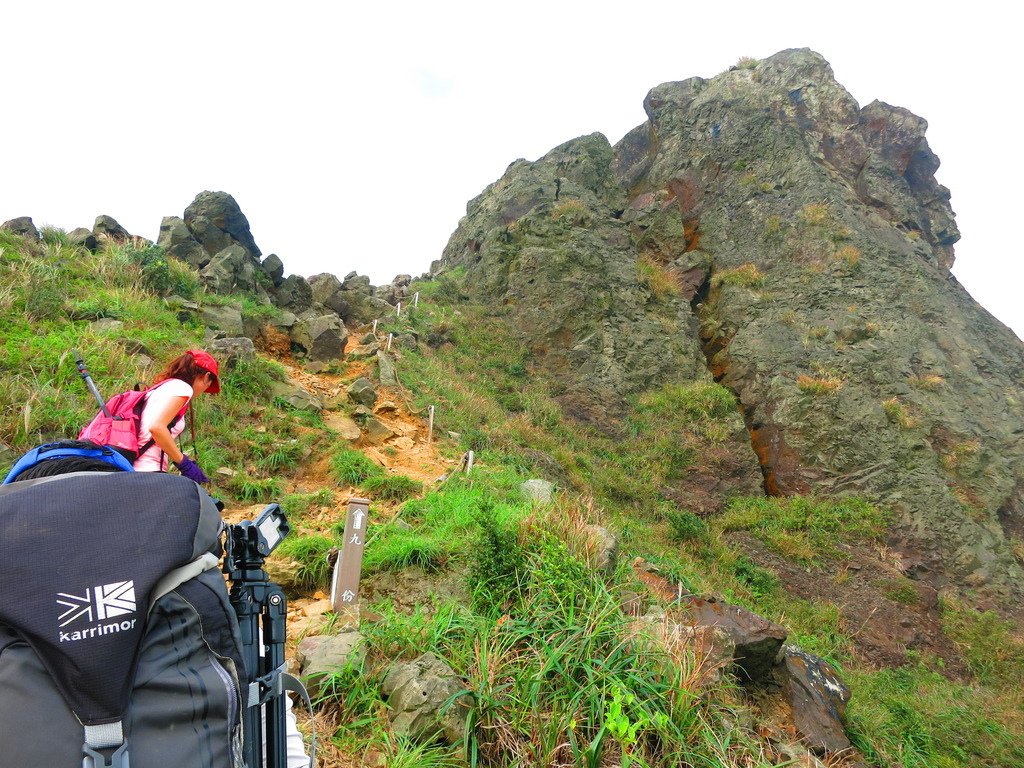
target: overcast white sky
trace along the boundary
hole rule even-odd
[[[942,161],[938,180],[950,188],[961,233],[954,274],[985,307],[1024,338],[1019,205],[1011,191],[1024,176],[1017,134],[1021,112],[1019,24],[1008,19],[1010,5],[864,2],[597,2],[351,3],[196,0],[82,3],[37,0],[4,3],[0,15],[0,79],[3,95],[0,221],[29,214],[39,226],[90,227],[97,213],[111,214],[130,231],[155,240],[162,216],[179,215],[201,190],[226,190],[237,199],[264,254],[278,253],[290,274],[361,272],[379,285],[399,273],[422,274],[441,251],[470,200],[517,158],[535,159],[570,138],[600,130],[614,143],[645,119],[641,100],[654,85],[695,75],[712,77],[744,56],[765,57],[785,48],[810,46],[829,59],[838,79],[863,106],[876,98],[911,110],[929,121],[929,142]]]

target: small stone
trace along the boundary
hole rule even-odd
[[[377,395],[373,383],[364,377],[356,379],[348,388],[348,395],[351,400],[361,405],[372,408],[377,399]]]
[[[525,499],[535,504],[548,504],[552,502],[554,491],[554,484],[548,481],[541,479],[530,479],[520,484],[519,488],[522,495]]]
[[[324,615],[333,609],[333,605],[329,599],[324,598],[309,604],[303,610],[304,615],[312,617]]]
[[[361,430],[358,424],[350,417],[344,414],[335,412],[330,412],[324,418],[325,423],[328,428],[338,432],[341,437],[347,440],[352,441],[358,440],[361,436]]]
[[[395,432],[385,424],[373,416],[367,418],[364,425],[366,429],[368,442],[373,445],[379,445],[395,437]]]
[[[378,376],[382,385],[391,387],[398,386],[398,381],[396,368],[394,362],[390,356],[383,351],[379,350],[376,354],[378,365]]]
[[[90,328],[99,333],[104,333],[119,332],[123,329],[124,325],[122,321],[111,318],[101,318],[89,324]]]
[[[311,695],[315,695],[319,690],[318,686],[321,681],[339,668],[354,663],[360,663],[364,655],[362,635],[356,631],[347,631],[337,635],[308,637],[299,643],[296,652],[296,659]]]

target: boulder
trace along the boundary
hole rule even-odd
[[[149,356],[151,351],[147,344],[140,340],[128,337],[123,337],[117,340],[128,355],[142,355]]]
[[[284,267],[280,258],[275,254],[271,254],[262,261],[261,266],[262,270],[270,279],[275,288],[280,286],[284,280]]]
[[[345,298],[341,283],[335,275],[328,273],[323,273],[312,276],[308,280],[312,290],[314,303],[322,306],[336,313],[344,318],[348,311],[348,304]]]
[[[340,360],[344,353],[348,337],[347,330],[339,317],[332,313],[320,315],[310,311],[300,316],[290,331],[290,336],[294,344],[298,345],[310,360],[329,362]]]
[[[206,252],[211,256],[235,244],[231,236],[211,223],[205,216],[198,216],[190,221],[186,218],[188,228],[192,235],[201,245]]]
[[[405,333],[401,333],[394,337],[393,344],[397,345],[400,348],[414,351],[418,349],[418,334],[414,332],[409,332]]]
[[[783,691],[793,710],[794,723],[799,733],[811,750],[820,755],[849,749],[851,745],[844,728],[843,721],[850,692],[830,665],[819,657],[804,652],[792,645],[786,645],[781,670],[783,678]]]
[[[251,338],[243,337],[217,339],[210,343],[208,351],[220,362],[221,366],[230,370],[240,360],[250,361],[255,359],[256,355],[255,347]]]
[[[368,408],[372,408],[377,398],[377,394],[372,382],[364,377],[359,377],[347,389],[349,399]]]
[[[211,256],[193,236],[181,217],[169,216],[162,219],[158,236],[157,245],[161,246],[169,256],[183,261],[200,270],[209,264]]]
[[[291,275],[279,285],[273,297],[274,303],[278,306],[298,314],[304,312],[312,307],[313,299],[312,289],[306,279],[297,275]]]
[[[779,743],[774,746],[779,757],[786,761],[783,765],[792,766],[796,768],[826,768],[825,764],[800,744]],[[851,764],[844,761],[844,767],[853,768],[867,768],[863,762]]]
[[[588,548],[590,564],[593,568],[609,577],[613,575],[617,564],[617,557],[619,549],[619,541],[616,535],[606,528],[595,525],[589,525],[585,528],[588,538]]]
[[[554,484],[549,481],[541,479],[530,479],[520,484],[519,489],[521,494],[526,500],[536,504],[542,505],[551,503],[553,499],[554,489]]]
[[[219,332],[216,338],[239,337],[245,335],[241,310],[237,305],[227,305],[209,305],[203,306],[200,312],[201,322],[206,326]]]
[[[768,681],[781,653],[782,646],[787,636],[786,629],[742,607],[714,600],[684,595],[681,604],[683,615],[687,617],[691,626],[700,627],[708,626],[719,627],[729,633],[735,644],[735,662],[745,678],[753,682],[763,683]]]
[[[269,324],[288,335],[299,319],[293,313],[286,311],[279,313]]]
[[[382,386],[398,386],[398,381],[396,367],[391,357],[385,352],[379,349],[375,352],[378,364],[378,376]]]
[[[468,696],[457,697],[449,704],[450,700],[466,688],[463,681],[457,677],[449,665],[431,653],[426,653],[409,663],[396,663],[384,679],[381,689],[392,711],[390,717],[396,734],[408,736],[416,741],[425,742],[440,738],[449,744],[461,744],[469,712]]]
[[[239,244],[256,263],[262,254],[253,238],[249,228],[249,222],[232,196],[224,192],[204,191],[198,195],[186,209],[184,215],[184,222],[197,240],[209,254],[213,255],[233,244]]]
[[[321,411],[323,407],[319,399],[305,390],[293,384],[282,382],[272,382],[272,393],[275,399],[280,399],[297,410],[316,412]]]
[[[335,300],[339,303],[344,302],[344,309],[339,313],[347,323],[362,323],[371,321],[374,317],[384,315],[375,310],[371,302],[380,300],[373,299],[373,290],[368,277],[352,272],[347,275],[342,283],[340,292]]]
[[[348,415],[338,412],[329,412],[324,418],[325,425],[330,429],[336,432],[344,439],[350,441],[354,441],[359,440],[362,435],[359,425]]]
[[[311,695],[315,697],[320,691],[320,686],[326,678],[339,669],[353,665],[361,665],[365,657],[365,650],[363,646],[363,636],[357,631],[351,630],[335,635],[306,637],[299,644],[296,650],[296,659],[302,676]]]
[[[97,333],[120,333],[124,327],[124,322],[113,318],[103,317],[90,323],[90,328]]]
[[[637,618],[632,625],[634,632],[647,638],[671,658],[678,657],[679,648],[692,649],[694,658],[701,660],[701,667],[709,682],[718,682],[734,664],[736,647],[731,635],[724,628],[709,626],[693,626],[680,623],[668,616],[660,606],[654,606],[645,614]]]
[[[96,218],[92,232],[95,237],[99,240],[107,239],[117,242],[125,242],[132,239],[132,235],[117,222],[113,217],[106,215],[101,215]]]
[[[90,229],[80,227],[69,232],[67,236],[70,243],[77,246],[82,247],[90,251],[96,251],[99,244],[97,239]]]
[[[350,292],[368,297],[372,294],[372,287],[368,276],[362,276],[354,271],[346,275],[343,281],[343,289]]]
[[[372,445],[380,445],[395,437],[396,433],[389,427],[377,418],[373,416],[366,418],[363,425],[366,431],[366,440]]]
[[[406,303],[405,300],[409,293],[408,289],[412,278],[408,275],[397,275],[390,285],[378,287],[374,292],[374,296],[383,300],[392,305],[397,305],[398,302]]]
[[[231,244],[213,255],[207,266],[200,271],[200,277],[208,289],[215,293],[225,294],[237,291],[256,291],[258,285],[256,275],[256,264],[244,248],[236,244]]]
[[[380,349],[379,343],[375,342],[369,344],[357,346],[348,352],[349,359],[355,359],[375,357]]]
[[[6,222],[0,226],[0,228],[21,236],[34,242],[38,242],[42,237],[34,224],[31,217],[24,216],[15,218]]]

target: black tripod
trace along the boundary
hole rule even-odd
[[[280,587],[269,581],[263,566],[265,560],[290,529],[285,516],[276,503],[266,507],[256,521],[245,521],[227,528],[223,569],[231,582],[229,598],[238,619],[248,686],[248,703],[243,717],[244,739],[243,754],[246,768],[287,768],[287,741],[284,694],[282,686],[286,632],[286,598]],[[265,723],[260,715],[265,711]]]

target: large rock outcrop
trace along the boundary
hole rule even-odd
[[[197,196],[184,212],[184,222],[193,236],[211,256],[234,244],[240,245],[257,264],[261,253],[252,236],[247,219],[230,193],[205,191]]]
[[[557,377],[576,402],[604,403],[606,411],[632,394],[665,382],[713,377],[736,393],[768,493],[859,493],[896,511],[893,540],[911,576],[982,587],[1006,598],[1024,583],[1012,543],[1024,516],[1024,344],[969,297],[949,272],[958,235],[948,191],[934,179],[939,162],[925,138],[926,122],[906,110],[876,101],[862,108],[838,82],[822,56],[803,48],[731,69],[713,78],[666,83],[652,89],[643,102],[648,119],[612,147],[599,133],[567,142],[533,163],[517,159],[498,180],[474,198],[432,274],[464,273],[462,291],[505,309],[538,367]]]

